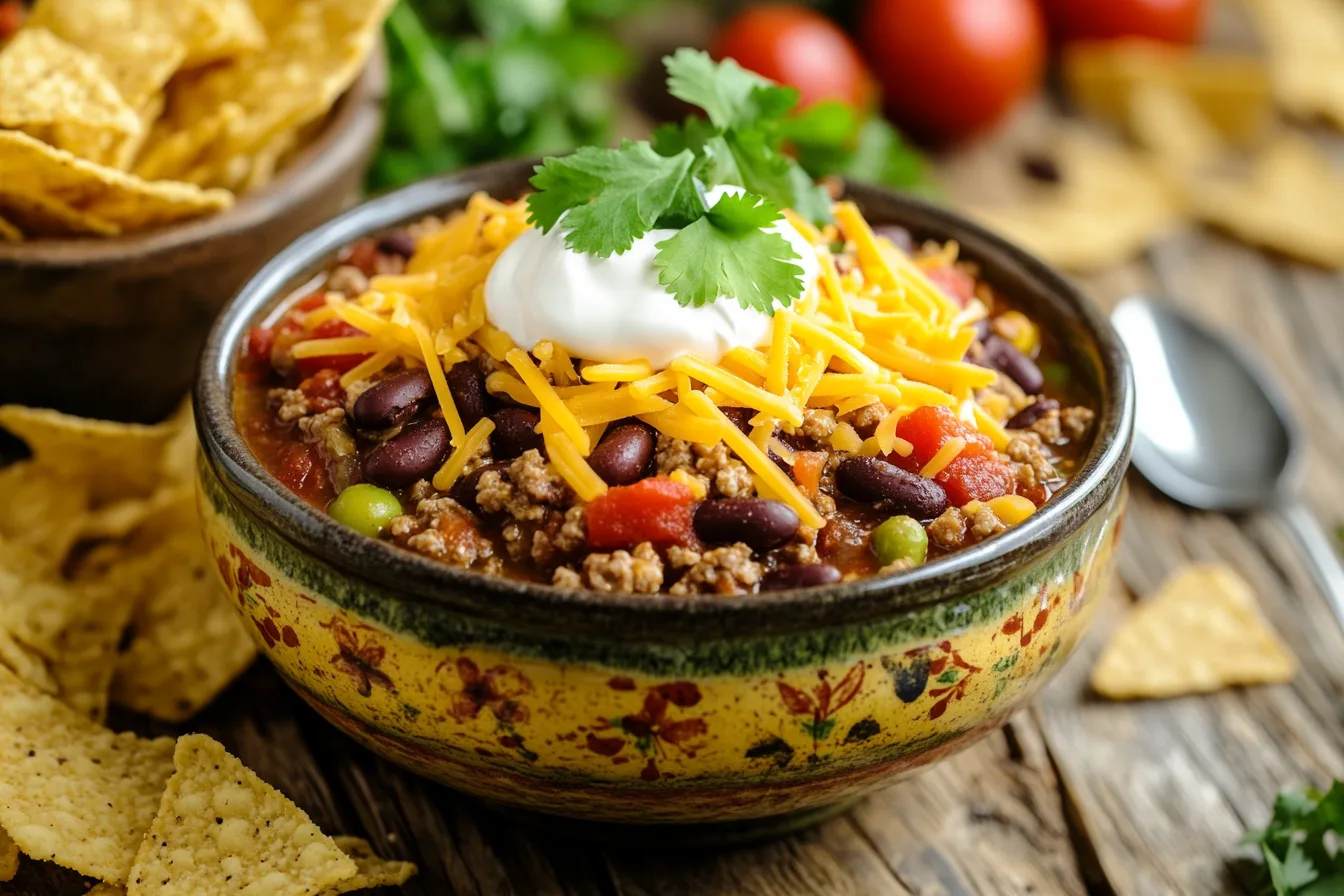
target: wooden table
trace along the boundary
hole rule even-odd
[[[300,803],[326,831],[365,835],[383,855],[415,860],[422,872],[403,889],[406,894],[580,894],[596,896],[699,896],[1048,894],[1112,893],[1127,895],[1254,893],[1250,853],[1236,842],[1246,827],[1261,824],[1278,789],[1344,776],[1344,637],[1279,520],[1272,515],[1233,517],[1180,511],[1136,477],[1119,563],[1123,585],[1101,609],[1087,641],[1040,698],[1000,733],[817,829],[775,843],[725,852],[670,854],[619,852],[535,835],[491,815],[464,797],[416,778],[351,744],[289,694],[268,667],[256,666],[193,726],[219,738],[262,776]],[[1266,356],[1284,383],[1310,439],[1304,495],[1330,527],[1344,515],[1344,471],[1337,456],[1344,443],[1344,278],[1275,261],[1194,227],[1163,242],[1143,261],[1082,282],[1104,307],[1135,291],[1164,296],[1243,338]],[[1303,667],[1293,684],[1154,703],[1119,705],[1091,699],[1085,686],[1092,658],[1128,602],[1154,588],[1168,572],[1187,560],[1228,562],[1255,586],[1265,613],[1295,651]],[[1049,116],[1039,109],[1026,111],[996,142],[947,161],[951,197],[992,194],[1012,184],[1019,148],[1038,146]],[[84,892],[76,876],[27,862],[17,881],[0,886],[5,896],[51,896]]]

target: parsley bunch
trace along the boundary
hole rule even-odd
[[[1243,841],[1260,846],[1269,879],[1269,891],[1278,896],[1334,896],[1344,892],[1344,853],[1340,848],[1340,838],[1344,836],[1344,782],[1335,781],[1329,791],[1323,793],[1313,787],[1301,792],[1283,792],[1275,800],[1272,819],[1266,829],[1248,832]]]
[[[528,198],[530,222],[546,233],[560,225],[570,249],[604,258],[628,251],[636,240],[657,227],[679,231],[656,245],[659,281],[683,306],[703,306],[722,296],[734,296],[743,307],[772,314],[776,303],[786,306],[803,294],[802,270],[794,261],[799,257],[780,233],[769,231],[786,207],[817,221],[829,216],[829,197],[781,147],[789,135],[788,114],[798,102],[798,92],[746,71],[730,59],[716,64],[706,53],[683,48],[665,59],[670,94],[705,111],[705,117],[693,116],[680,125],[665,125],[656,130],[652,143],[625,141],[618,149],[586,147],[567,157],[545,159],[530,182],[537,192]],[[741,187],[708,206],[704,190],[713,184]]]

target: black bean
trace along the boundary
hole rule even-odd
[[[874,228],[875,235],[884,236],[891,240],[897,247],[908,254],[913,250],[913,238],[911,233],[907,228],[896,225],[882,225]]]
[[[352,408],[353,423],[360,429],[385,429],[403,422],[414,414],[419,402],[429,396],[432,390],[432,383],[426,369],[414,368],[400,371],[381,379],[361,394],[356,400]]]
[[[1020,161],[1023,172],[1029,177],[1035,180],[1047,183],[1056,184],[1062,181],[1061,171],[1056,161],[1050,156],[1037,153],[1027,153],[1022,156]]]
[[[498,460],[507,460],[515,458],[533,448],[541,450],[543,442],[541,435],[535,431],[541,419],[535,409],[521,407],[508,407],[495,412],[491,417],[496,426],[490,437],[492,456]]]
[[[745,543],[757,551],[765,551],[785,543],[797,533],[800,523],[799,515],[788,505],[778,501],[756,498],[730,498],[704,502],[697,507],[693,520],[694,530],[701,540],[713,544]]]
[[[760,591],[775,591],[838,583],[844,577],[838,568],[827,564],[801,564],[781,567],[765,575],[760,582]]]
[[[451,447],[448,428],[441,418],[433,417],[406,425],[399,434],[374,448],[362,459],[362,468],[365,479],[375,484],[387,487],[401,487],[408,486],[431,475],[445,459]]]
[[[883,503],[900,513],[922,520],[930,520],[944,512],[949,506],[947,495],[941,486],[932,480],[908,471],[875,457],[851,456],[842,461],[836,469],[836,487],[847,497],[863,503]]]
[[[1008,341],[997,335],[991,335],[984,341],[982,351],[977,361],[980,365],[997,369],[1015,381],[1028,394],[1039,394],[1044,387],[1044,377],[1037,365]]]
[[[1060,409],[1059,402],[1051,398],[1040,398],[1016,413],[1006,424],[1006,428],[1016,430],[1025,429],[1050,412]]]
[[[496,471],[502,475],[506,475],[510,465],[506,462],[497,462],[481,466],[457,480],[449,490],[449,497],[465,508],[476,513],[481,513],[477,499],[477,487],[482,476],[488,471]]]
[[[729,420],[733,422],[738,429],[749,435],[752,429],[750,421],[756,414],[753,410],[743,407],[726,406],[720,409]]]
[[[409,233],[403,230],[398,230],[384,235],[377,241],[377,249],[382,253],[410,258],[414,253],[415,249],[415,240]]]
[[[617,486],[630,484],[643,478],[654,453],[655,439],[647,427],[636,424],[624,424],[608,430],[587,459],[590,466],[608,485]]]
[[[460,417],[465,428],[469,429],[488,413],[488,397],[485,384],[485,378],[480,369],[474,362],[464,361],[453,365],[446,375],[447,384]]]

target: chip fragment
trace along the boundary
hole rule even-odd
[[[22,242],[24,237],[22,231],[15,224],[0,215],[0,242]]]
[[[1218,565],[1190,565],[1176,572],[1155,594],[1138,604],[1115,632],[1092,670],[1091,685],[1099,694],[1112,699],[1164,698],[1215,691],[1227,686],[1287,682],[1297,667],[1292,655],[1260,615],[1249,585],[1230,568]]]
[[[336,836],[332,839],[340,849],[354,860],[359,869],[355,876],[323,891],[321,896],[330,896],[360,890],[381,887],[400,886],[419,871],[413,862],[382,859],[375,854],[370,844],[362,838],[346,836]]]
[[[311,896],[355,876],[360,868],[293,803],[250,770],[215,741],[203,735],[188,735],[179,739],[174,755],[174,772],[164,792],[159,812],[141,846],[128,882],[128,896],[196,896],[203,893],[254,896]]]
[[[172,773],[172,739],[143,740],[130,733],[117,734],[95,724],[51,697],[37,692],[0,668],[0,824],[28,857],[52,862],[110,883],[125,882],[140,844],[155,817],[166,782]]]
[[[19,850],[17,845],[4,829],[0,827],[0,882],[6,882],[12,880],[17,873],[19,865]]]
[[[1336,128],[1344,129],[1344,8],[1332,0],[1244,0],[1268,53],[1274,96],[1280,107],[1290,115],[1304,121],[1326,121]]]

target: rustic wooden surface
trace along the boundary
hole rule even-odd
[[[422,870],[402,891],[408,894],[579,894],[595,896],[703,896],[1044,894],[1253,894],[1255,872],[1238,840],[1244,828],[1262,823],[1278,789],[1344,775],[1344,635],[1316,590],[1281,522],[1271,513],[1230,517],[1179,510],[1133,477],[1131,506],[1119,560],[1122,586],[1103,607],[1088,639],[1040,699],[1002,732],[815,830],[767,845],[721,852],[666,854],[612,851],[530,833],[492,815],[465,798],[414,778],[346,741],[287,692],[269,669],[258,665],[196,723],[309,811],[325,830],[366,836],[383,855],[414,860]],[[1243,338],[1267,358],[1287,388],[1310,440],[1304,496],[1331,528],[1344,514],[1344,473],[1337,456],[1344,437],[1344,278],[1273,260],[1195,227],[1166,239],[1144,260],[1083,282],[1104,307],[1134,291],[1164,296]],[[1116,705],[1092,699],[1085,686],[1091,659],[1129,602],[1153,589],[1168,572],[1189,559],[1233,564],[1257,589],[1263,609],[1297,654],[1303,670],[1292,684],[1155,703]],[[993,144],[964,153],[944,166],[952,198],[1011,190],[1018,150],[1041,145],[1051,116],[1037,108],[1026,113]],[[28,861],[16,881],[0,886],[5,896],[61,896],[86,890],[77,877]]]

